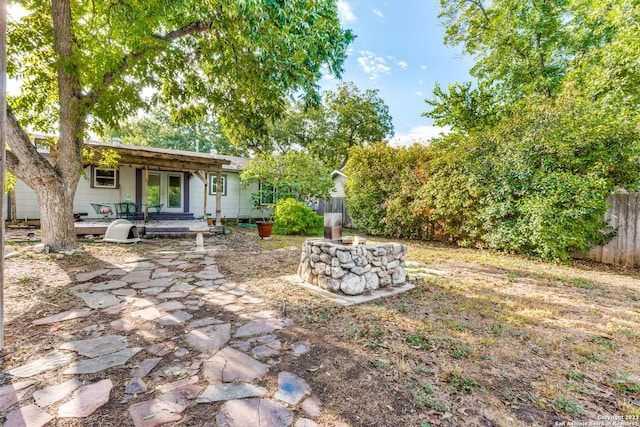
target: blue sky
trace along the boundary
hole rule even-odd
[[[343,27],[351,29],[357,37],[350,47],[349,56],[344,65],[343,81],[351,81],[362,91],[369,89],[379,89],[379,95],[389,107],[394,125],[395,135],[391,142],[394,146],[424,141],[442,131],[434,126],[431,120],[421,116],[429,107],[423,100],[430,98],[436,81],[445,87],[450,83],[470,80],[468,71],[472,64],[471,59],[461,55],[459,49],[445,46],[443,41],[444,29],[437,17],[439,11],[438,2],[434,0],[338,0],[338,7]],[[323,89],[330,90],[339,82],[335,79],[325,79],[322,84]]]

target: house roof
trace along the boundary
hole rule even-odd
[[[112,150],[120,155],[119,164],[139,168],[159,169],[176,171],[193,172],[199,171],[212,172],[217,172],[221,170],[236,170],[231,169],[243,164],[239,159],[231,156],[222,156],[209,153],[203,153],[144,146],[135,146],[97,141],[88,141],[85,145],[95,153],[91,161],[86,161],[85,165],[98,162],[101,158],[102,150]]]
[[[346,176],[342,171],[338,170],[334,170],[331,174],[332,179],[333,179],[337,176],[341,176],[346,178]]]

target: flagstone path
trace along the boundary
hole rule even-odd
[[[180,422],[190,410],[202,405],[217,405],[206,426],[315,426],[323,406],[305,381],[293,373],[277,370],[282,356],[302,357],[312,349],[308,342],[281,343],[277,333],[292,323],[266,308],[264,301],[249,294],[242,287],[225,279],[215,264],[215,246],[203,254],[187,250],[157,252],[152,259],[129,260],[121,265],[77,274],[73,292],[83,303],[73,309],[32,321],[33,328],[49,328],[73,321],[86,323],[87,335],[71,339],[59,334],[51,350],[39,358],[6,371],[13,383],[0,388],[0,415],[4,415],[4,426],[43,426],[63,418],[86,418],[90,425],[93,412],[113,399],[113,388],[123,387],[125,397],[120,403],[136,427],[148,427]],[[269,373],[277,376],[277,386],[270,390],[258,384]],[[92,316],[97,311],[114,318],[107,324],[92,324]],[[198,355],[189,363],[182,362],[181,357],[194,352]],[[129,380],[123,384],[109,378],[122,376],[124,370]],[[83,374],[96,374],[93,381],[87,381]],[[180,333],[184,339],[174,339]]]

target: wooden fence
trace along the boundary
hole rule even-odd
[[[349,216],[345,206],[345,201],[344,197],[334,197],[327,201],[321,200],[318,204],[317,214],[324,215],[324,213],[342,213],[342,226],[346,228],[353,228],[350,216]]]
[[[617,235],[604,246],[595,246],[590,252],[575,254],[575,258],[594,260],[602,263],[620,265],[630,267],[636,267],[640,266],[640,193],[631,193],[629,194],[615,194],[609,197],[607,201],[612,206],[605,215],[605,219],[612,228],[617,230]]]

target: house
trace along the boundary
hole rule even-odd
[[[78,184],[74,202],[74,212],[84,219],[115,218],[117,208],[127,203],[133,207],[127,214],[134,219],[196,219],[206,217],[233,220],[246,220],[261,216],[251,203],[251,194],[258,191],[258,184],[253,184],[246,188],[241,188],[239,174],[250,159],[239,157],[156,148],[123,145],[117,142],[88,141],[85,147],[94,152],[91,162],[84,164],[84,177]],[[39,210],[35,194],[26,184],[18,181],[15,186],[15,207],[10,198],[5,205],[4,219],[11,220],[11,213],[13,209],[18,221],[39,218]],[[97,166],[103,150],[115,150],[120,157],[117,169],[103,169]],[[44,145],[39,145],[36,137],[35,143],[40,153],[54,160],[56,151]],[[219,178],[221,186],[218,194],[216,185]]]
[[[330,200],[321,200],[318,205],[317,214],[322,215],[325,213],[342,213],[342,226],[346,228],[352,228],[353,226],[352,222],[345,205],[345,194],[344,190],[347,177],[342,171],[334,170],[331,174],[334,185],[334,189],[330,194]]]

